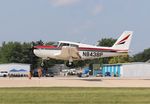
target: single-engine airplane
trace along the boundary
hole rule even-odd
[[[112,47],[107,47],[97,46],[85,44],[73,42],[65,41],[60,41],[56,44],[58,45],[52,45],[48,46],[46,45],[34,46],[34,50],[33,50],[35,55],[43,59],[49,60],[50,59],[67,60],[68,62],[67,66],[71,67],[73,65],[73,61],[76,60],[81,60],[92,59],[104,57],[109,57],[123,55],[128,53],[130,44],[131,42],[133,32],[131,31],[125,31],[119,38]]]

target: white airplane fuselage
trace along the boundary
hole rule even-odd
[[[83,44],[77,43],[79,47],[75,47],[74,46],[75,50],[79,56],[80,57],[73,57],[72,55],[68,54],[70,52],[63,53],[61,56],[62,50],[62,48],[68,48],[67,52],[68,51],[70,51],[70,46],[57,47],[51,46],[36,46],[34,50],[35,55],[44,59],[54,59],[65,60],[69,60],[71,56],[73,60],[81,60],[92,59],[104,57],[108,57],[122,55],[128,52],[126,51],[128,50],[115,50],[111,48],[107,47],[101,47],[86,45],[84,43],[84,48],[83,46],[82,48]]]
[[[68,60],[70,62],[72,62],[74,60],[81,60],[92,59],[104,57],[109,57],[123,55],[128,53],[129,48],[132,36],[133,31],[125,31],[118,39],[115,44],[111,47],[106,47],[96,46],[85,44],[73,42],[65,41],[59,41],[57,46],[39,46],[35,46],[34,49],[34,54],[37,56],[42,58],[43,59],[51,59]]]

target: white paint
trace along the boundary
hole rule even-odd
[[[26,74],[28,74],[30,70],[30,64],[26,64],[14,63],[9,63],[7,64],[0,64],[0,71],[7,71],[9,74],[10,70],[14,69],[17,70],[23,69],[26,70]]]
[[[150,64],[146,63],[134,63],[132,64],[123,64],[122,67],[121,72],[122,70],[122,75],[120,76],[125,77],[150,77]]]

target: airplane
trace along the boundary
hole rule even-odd
[[[129,48],[131,41],[133,33],[132,31],[124,31],[122,34],[115,43],[112,47],[106,47],[90,45],[81,43],[66,41],[60,41],[56,44],[58,45],[42,45],[34,46],[34,50],[33,51],[36,56],[47,60],[51,59],[62,60],[67,60],[68,64],[66,64],[66,66],[71,67],[73,65],[73,61],[76,60],[82,60],[93,59],[106,57],[110,57],[123,55],[128,54],[129,50]]]

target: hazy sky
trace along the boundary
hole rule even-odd
[[[68,40],[76,42],[81,42],[91,44],[96,44],[96,42],[102,38],[107,38],[111,37],[114,38],[118,38],[122,32],[126,30],[130,30],[134,31],[134,35],[131,47],[131,53],[137,53],[141,51],[146,48],[150,48],[150,0],[0,0],[0,44],[4,41],[25,41],[27,42],[39,40],[49,41]]]

